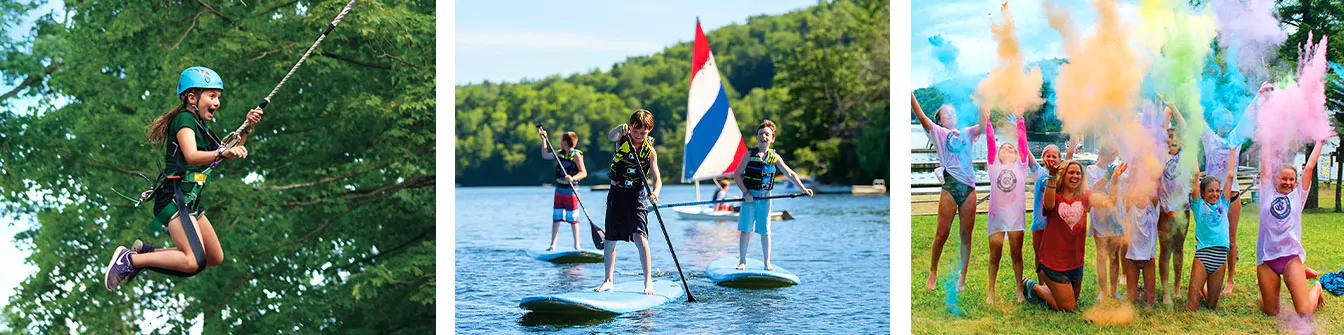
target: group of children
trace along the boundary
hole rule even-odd
[[[1092,235],[1096,248],[1095,266],[1100,299],[1111,297],[1156,304],[1155,270],[1160,269],[1165,304],[1172,304],[1172,296],[1179,290],[1189,216],[1194,218],[1196,246],[1191,265],[1185,308],[1194,312],[1201,305],[1216,309],[1220,295],[1232,292],[1237,250],[1236,232],[1241,208],[1240,194],[1235,186],[1237,159],[1242,144],[1227,123],[1205,130],[1201,138],[1206,161],[1202,172],[1187,171],[1184,178],[1178,162],[1187,151],[1177,142],[1175,129],[1185,127],[1185,121],[1170,103],[1164,107],[1165,118],[1157,130],[1165,127],[1167,147],[1160,177],[1129,173],[1129,163],[1141,160],[1137,157],[1123,157],[1127,162],[1118,162],[1116,147],[1102,147],[1095,165],[1085,166],[1073,158],[1074,147],[1070,142],[1066,161],[1061,161],[1060,149],[1052,144],[1042,150],[1040,166],[1028,151],[1024,120],[1011,114],[1007,120],[1016,124],[1017,142],[1007,142],[996,138],[987,108],[981,110],[981,124],[958,128],[954,108],[944,105],[937,111],[938,123],[929,120],[912,93],[912,110],[934,144],[942,166],[943,184],[939,205],[938,228],[932,247],[931,264],[925,288],[935,289],[939,258],[954,216],[961,215],[961,265],[957,291],[964,289],[977,204],[970,146],[981,133],[987,135],[989,187],[988,227],[990,250],[987,303],[994,304],[995,288],[1004,241],[1008,240],[1017,282],[1017,300],[1044,301],[1052,310],[1076,311],[1083,280],[1086,238]],[[1305,252],[1301,244],[1302,210],[1312,183],[1308,178],[1300,182],[1298,169],[1291,165],[1262,166],[1259,181],[1260,223],[1256,247],[1256,271],[1261,297],[1261,311],[1272,316],[1279,313],[1280,281],[1286,285],[1298,315],[1309,316],[1323,305],[1324,291],[1335,289],[1306,281],[1317,274],[1303,264]],[[1029,226],[1039,281],[1023,277],[1022,244]],[[1299,174],[1312,176],[1324,139],[1318,140]],[[1033,219],[1026,221],[1025,202],[1028,173],[1034,181]],[[1123,295],[1117,291],[1122,270],[1127,290]],[[1154,192],[1134,191],[1139,184],[1153,186]]]
[[[635,244],[641,261],[646,294],[654,294],[650,269],[651,259],[648,246],[648,207],[644,199],[657,203],[662,186],[657,155],[650,133],[654,125],[653,113],[640,108],[630,116],[628,122],[611,129],[607,137],[617,144],[610,170],[611,187],[607,195],[605,224],[606,228],[604,255],[605,279],[594,291],[609,291],[613,286],[615,241],[627,241]],[[756,129],[757,146],[750,147],[741,159],[734,176],[736,184],[743,194],[738,226],[740,233],[738,269],[744,269],[751,234],[760,234],[764,258],[764,265],[767,270],[775,269],[770,261],[770,199],[756,200],[770,195],[775,176],[782,172],[810,197],[814,193],[802,185],[797,175],[771,147],[775,140],[776,126],[771,120],[764,120]],[[576,149],[578,137],[574,132],[567,132],[562,138],[561,148],[554,155],[544,146],[543,158],[560,160],[556,172],[557,183],[554,201],[552,234],[549,250],[554,250],[560,223],[569,223],[573,228],[575,241],[574,249],[580,249],[577,228],[577,221],[574,217],[578,197],[571,185],[587,176],[581,153]],[[723,181],[714,199],[726,197],[727,182]],[[539,129],[539,133],[545,137],[545,131]]]

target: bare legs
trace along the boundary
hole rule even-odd
[[[647,236],[643,235],[636,235],[637,240],[635,243],[640,258],[645,287],[644,294],[654,294],[651,276],[650,266],[651,262]],[[614,263],[615,257],[614,257],[617,241],[607,240],[604,250],[605,279],[594,291],[608,291],[612,289],[613,285]]]

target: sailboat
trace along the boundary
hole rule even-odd
[[[709,45],[697,19],[692,61],[692,68],[687,111],[684,154],[681,181],[695,183],[696,201],[700,201],[699,181],[717,178],[732,178],[747,150],[733,113]],[[715,211],[712,206],[702,207],[683,207],[674,209],[682,219],[697,220],[738,220],[738,213],[730,211]],[[779,220],[784,217],[784,212],[772,211],[770,215],[772,220]]]

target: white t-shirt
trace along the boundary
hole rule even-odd
[[[974,171],[972,163],[972,145],[974,140],[973,133],[975,126],[966,127],[959,130],[953,130],[934,124],[929,129],[928,136],[935,146],[940,160],[940,165],[958,181],[966,185],[974,187]]]
[[[1201,137],[1205,154],[1205,176],[1212,177],[1220,181],[1226,180],[1228,169],[1228,162],[1231,152],[1231,148],[1226,139],[1219,136],[1211,130],[1207,129]]]
[[[1272,179],[1262,178],[1260,188],[1264,195],[1260,203],[1260,222],[1257,241],[1257,264],[1285,256],[1298,255],[1305,262],[1305,251],[1301,244],[1302,230],[1302,221],[1301,214],[1306,200],[1307,192],[1302,190],[1300,186],[1295,188],[1288,194],[1279,193],[1275,187]]]
[[[1158,236],[1157,235],[1158,207],[1150,204],[1144,208],[1129,208],[1129,217],[1133,219],[1135,229],[1128,230],[1129,248],[1124,258],[1134,260],[1150,260],[1154,258]]]
[[[1119,236],[1123,234],[1123,226],[1120,220],[1122,216],[1123,212],[1112,208],[1101,208],[1093,205],[1088,213],[1091,217],[1089,228],[1089,235],[1102,237]],[[1102,162],[1100,162],[1096,165],[1087,166],[1087,187],[1095,193],[1102,194],[1111,194],[1113,195],[1119,192],[1107,192],[1108,184],[1103,184],[1101,188],[1096,189],[1092,189],[1091,186],[1108,176],[1108,167],[1101,166]],[[1123,204],[1121,201],[1120,206],[1115,208],[1122,208]]]
[[[1184,178],[1180,178],[1180,171],[1179,162],[1184,149],[1176,153],[1178,154],[1171,155],[1165,163],[1162,174],[1160,201],[1165,210],[1175,211],[1189,209],[1190,181]]]

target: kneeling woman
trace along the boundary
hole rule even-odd
[[[1297,313],[1301,316],[1309,316],[1319,309],[1324,295],[1318,284],[1315,288],[1308,284],[1306,269],[1303,263],[1305,252],[1301,243],[1302,229],[1302,211],[1311,182],[1300,182],[1296,170],[1291,166],[1284,166],[1276,171],[1268,170],[1269,164],[1262,164],[1264,168],[1261,173],[1260,190],[1275,190],[1260,201],[1260,222],[1257,245],[1257,272],[1262,312],[1268,315],[1277,315],[1279,311],[1281,280],[1287,287]],[[1323,142],[1323,138],[1314,148],[1302,172],[1302,176],[1311,176],[1318,160]]]
[[[1029,279],[1024,280],[1024,291],[1028,293],[1030,299],[1042,299],[1053,309],[1059,311],[1076,311],[1081,287],[1087,232],[1087,213],[1092,207],[1105,208],[1114,208],[1118,198],[1103,194],[1094,194],[1084,187],[1085,173],[1082,165],[1078,161],[1070,160],[1062,163],[1062,167],[1047,163],[1051,176],[1047,183],[1043,201],[1043,209],[1047,223],[1042,235],[1041,252],[1038,257],[1037,270],[1044,282],[1039,284]],[[1109,187],[1113,194],[1119,177],[1129,167],[1122,163],[1113,173]]]

